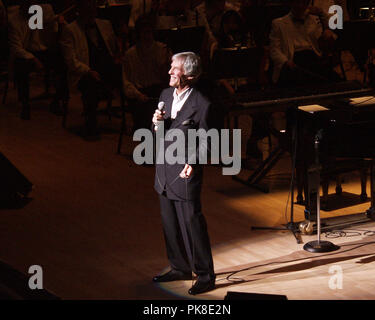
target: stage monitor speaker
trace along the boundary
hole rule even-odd
[[[19,193],[26,197],[32,188],[32,183],[12,164],[0,151],[0,194],[6,193],[8,194]]]
[[[287,296],[283,295],[263,294],[252,293],[238,292],[232,292],[228,291],[226,296],[225,296],[224,300],[288,300]]]

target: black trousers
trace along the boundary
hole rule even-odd
[[[190,201],[177,201],[168,199],[165,195],[159,195],[164,235],[166,244],[167,254],[171,267],[176,270],[182,271],[186,273],[193,272],[201,278],[209,280],[215,278],[210,242],[208,234],[206,221],[201,211],[201,205],[200,200]]]

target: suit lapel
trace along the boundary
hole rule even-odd
[[[174,89],[172,88],[170,88],[170,93],[165,95],[166,98],[164,102],[165,104],[165,117],[166,119],[171,118],[171,114],[173,99],[173,93]]]

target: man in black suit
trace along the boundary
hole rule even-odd
[[[200,140],[199,146],[192,158],[188,151],[188,129],[203,129],[208,132],[208,113],[210,102],[200,93],[195,84],[201,73],[201,66],[199,57],[190,51],[173,55],[170,72],[170,88],[166,89],[161,93],[160,100],[165,103],[164,111],[156,110],[154,114],[153,121],[156,129],[160,130],[159,121],[164,121],[162,126],[166,133],[164,140],[164,148],[157,157],[155,180],[155,189],[159,194],[163,227],[168,258],[172,269],[165,274],[154,277],[153,282],[163,282],[192,279],[192,271],[199,277],[191,289],[188,293],[193,295],[209,291],[215,288],[215,276],[212,255],[206,222],[201,210],[200,196],[202,181],[202,167],[197,160],[200,150],[204,150],[208,147],[204,139]],[[164,152],[175,140],[166,138],[173,130],[178,128],[183,134],[185,142],[183,160],[172,165],[167,152]]]

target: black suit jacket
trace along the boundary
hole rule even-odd
[[[185,163],[170,164],[165,160],[163,165],[156,163],[155,183],[154,188],[161,195],[165,190],[167,198],[174,200],[178,200],[182,201],[199,199],[200,195],[203,175],[202,166],[199,162],[199,149],[207,149],[207,141],[203,139],[197,145],[196,151],[195,164],[192,163],[192,158],[188,158],[189,154],[188,149],[188,129],[200,129],[209,130],[208,121],[210,102],[197,88],[193,87],[193,90],[174,120],[171,119],[171,112],[173,100],[173,94],[174,88],[165,89],[161,94],[159,100],[165,103],[164,127],[166,139],[172,129],[179,129],[184,133],[185,141]],[[182,171],[186,163],[191,164],[193,168],[192,175],[186,179],[179,177],[180,172]],[[169,146],[175,142],[164,140],[164,155]]]

